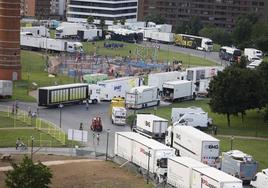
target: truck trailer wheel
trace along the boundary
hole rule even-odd
[[[98,102],[95,98],[92,102],[93,104],[97,104]]]

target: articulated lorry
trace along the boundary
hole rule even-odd
[[[140,168],[145,171],[149,170],[151,176],[155,177],[156,182],[163,182],[167,175],[167,162],[168,158],[174,156],[174,149],[167,146],[157,141],[143,136],[137,133],[131,132],[115,132],[115,138],[114,151],[115,155],[125,159],[135,164]]]
[[[178,156],[181,156],[190,157],[203,163],[208,165],[219,169],[220,167],[220,149],[219,140],[193,127],[189,126],[182,126],[176,125],[178,126],[169,126],[167,130],[166,140],[165,141],[166,145],[173,147],[177,151],[174,153]]]
[[[159,140],[164,139],[165,139],[165,133],[167,129],[168,125],[168,120],[162,118],[151,114],[137,114],[136,127],[136,131],[141,134],[147,137]]]
[[[200,162],[190,158],[186,157],[172,157],[168,159],[168,164],[167,183],[177,188],[242,188],[242,181],[236,178],[214,168],[206,165]]]

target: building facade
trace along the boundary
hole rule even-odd
[[[20,50],[20,4],[21,4],[20,0],[0,0],[0,80],[19,80],[21,77]]]
[[[21,0],[21,16],[24,17],[34,17],[35,15],[35,0]]]
[[[258,13],[263,20],[268,20],[268,0],[139,0],[138,11],[138,20],[144,20],[145,17],[151,14],[161,15],[166,19],[167,23],[171,24],[175,26],[179,23],[186,21],[189,21],[191,17],[195,16],[200,18],[204,24],[209,23],[213,24],[216,26],[229,29],[233,28],[236,20],[240,15],[244,15],[253,12]]]
[[[138,0],[69,0],[67,7],[67,20],[70,21],[80,22],[81,21],[86,21],[88,16],[93,16],[96,22],[99,22],[100,19],[103,18],[106,20],[106,24],[108,24],[112,23],[114,19],[119,20],[121,19],[125,19],[129,21],[136,21],[137,19],[137,12]]]

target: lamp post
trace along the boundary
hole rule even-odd
[[[60,127],[61,129],[61,125],[62,113],[62,108],[64,107],[63,104],[59,104],[59,107],[58,105],[60,112],[59,116],[60,114]]]
[[[231,138],[231,151],[233,149],[233,145],[234,137],[233,135]]]
[[[33,153],[34,142],[34,138],[35,137],[31,136],[31,160],[33,160],[33,155],[34,151]]]
[[[147,184],[149,184],[149,173],[150,163],[150,159],[151,155],[149,150],[148,155],[148,160],[147,173]]]
[[[107,129],[107,136],[106,149],[106,160],[105,158],[106,162],[108,158],[108,149],[109,137],[110,129]]]

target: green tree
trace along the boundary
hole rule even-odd
[[[120,23],[121,25],[125,25],[126,21],[125,17],[124,19],[123,17],[121,20],[120,18]]]
[[[34,164],[32,160],[26,156],[22,159],[24,160],[19,164],[12,163],[13,170],[6,172],[6,177],[5,182],[7,187],[12,188],[48,188],[50,183],[51,183],[52,174],[49,168],[39,162],[38,164]]]
[[[87,19],[87,23],[89,24],[93,24],[94,22],[94,17],[92,16],[88,16]]]
[[[187,34],[196,35],[198,35],[199,31],[203,28],[203,26],[201,22],[201,19],[199,17],[193,16],[188,23],[188,27]]]
[[[223,45],[231,45],[232,43],[231,35],[228,32],[221,28],[216,27],[213,25],[207,25],[199,31],[199,35],[203,37],[206,37],[211,39],[216,43]]]
[[[118,20],[116,19],[113,20],[113,25],[117,25],[118,24]]]

